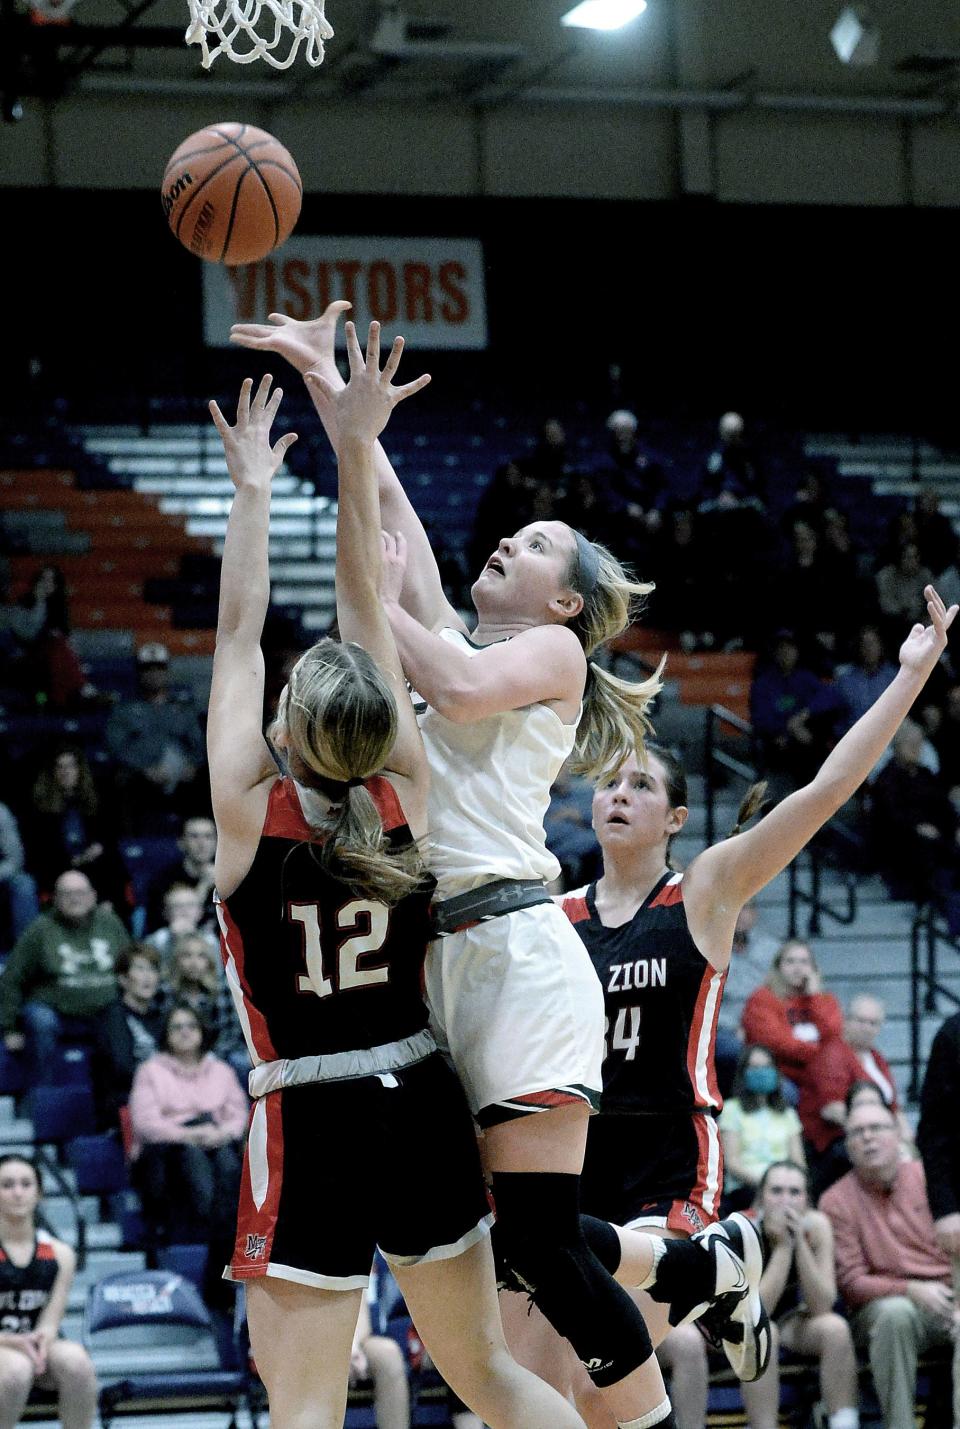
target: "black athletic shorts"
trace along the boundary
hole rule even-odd
[[[263,1095],[252,1110],[242,1176],[236,1245],[224,1277],[235,1280],[272,1276],[326,1289],[362,1289],[368,1284],[375,1248],[379,1247],[387,1261],[400,1266],[450,1258],[461,1253],[487,1234],[492,1218],[484,1185],[473,1122],[458,1080],[438,1053],[411,1067],[384,1075],[290,1087]]]
[[[716,1220],[723,1183],[723,1159],[716,1119],[706,1112],[672,1116],[601,1113],[590,1120],[581,1186],[581,1211],[622,1226],[641,1225],[667,1228],[692,1234]]]

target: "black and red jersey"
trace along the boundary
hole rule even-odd
[[[228,981],[254,1063],[369,1048],[406,1038],[426,1028],[428,1016],[421,990],[422,967],[429,933],[430,883],[392,906],[354,890],[322,869],[317,850],[324,837],[305,820],[294,780],[283,776],[272,785],[264,825],[253,863],[235,892],[217,903],[222,953]],[[413,841],[397,796],[388,780],[374,776],[364,784],[377,806],[388,842],[397,847]]]
[[[722,1103],[715,1076],[714,1049],[718,1011],[726,973],[715,971],[695,945],[687,925],[680,873],[666,872],[628,923],[617,927],[604,927],[597,913],[594,883],[563,898],[562,907],[586,946],[605,992],[606,1050],[603,1066],[602,1112],[635,1114],[681,1114],[701,1110],[719,1111]]]
[[[9,1258],[5,1250],[0,1245],[0,1333],[29,1333],[34,1329],[40,1316],[47,1305],[59,1272],[59,1267],[51,1237],[42,1231],[37,1231],[35,1241],[34,1254],[27,1266],[17,1266]]]

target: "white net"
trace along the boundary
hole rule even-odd
[[[42,21],[61,22],[67,22],[76,0],[30,0],[30,8],[33,13],[34,17]]]
[[[234,63],[245,64],[264,59],[275,68],[285,69],[294,62],[302,44],[305,44],[305,58],[310,65],[319,67],[324,57],[324,41],[331,39],[334,33],[324,14],[324,0],[188,0],[191,22],[185,37],[187,43],[201,45],[203,68],[209,68],[220,53],[226,54]]]

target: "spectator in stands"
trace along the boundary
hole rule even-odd
[[[169,890],[175,885],[187,885],[195,890],[201,902],[201,927],[213,922],[212,894],[214,886],[214,860],[216,852],[216,826],[212,818],[196,816],[185,819],[178,842],[182,858],[159,873],[149,885],[146,903],[146,927],[149,932],[162,926],[164,901]]]
[[[607,458],[610,464],[611,482],[628,516],[652,535],[660,529],[665,492],[665,479],[661,463],[641,447],[638,436],[638,421],[634,413],[625,409],[618,409],[610,413],[605,424],[608,433]]]
[[[823,474],[819,470],[807,469],[802,476],[793,497],[793,504],[789,507],[782,520],[782,530],[789,540],[795,522],[802,521],[814,530],[818,536],[822,536],[826,527],[830,502]]]
[[[98,905],[95,891],[85,873],[75,870],[64,872],[55,884],[52,908],[38,915],[17,942],[0,977],[0,1027],[8,1051],[26,1050],[30,1082],[43,1085],[55,1063],[61,1034],[93,1037],[97,1017],[116,994],[114,964],[117,953],[130,942],[127,930],[112,909]]]
[[[652,623],[658,627],[679,634],[682,648],[688,653],[698,649],[711,649],[717,642],[717,628],[713,624],[713,613],[704,599],[704,571],[708,559],[696,514],[689,505],[677,503],[667,509],[661,531],[651,554],[650,576],[668,596],[659,600],[654,595],[655,613]]]
[[[960,685],[953,684],[948,689],[941,718],[933,740],[939,759],[940,782],[958,813],[960,813]]]
[[[720,419],[718,426],[719,442],[708,458],[702,488],[701,511],[749,508],[763,511],[764,482],[758,458],[746,440],[744,418],[736,412],[727,412]]]
[[[735,927],[731,956],[719,1012],[715,1048],[715,1060],[721,1093],[725,1096],[729,1094],[743,1046],[740,1027],[743,1010],[748,998],[764,981],[780,945],[778,940],[757,927],[757,907],[751,901],[740,910]]]
[[[245,1084],[251,1065],[241,1026],[222,969],[218,947],[211,948],[210,941],[200,930],[179,935],[173,942],[167,982],[172,1000],[191,1007],[207,1030],[211,1050],[233,1067],[241,1081]]]
[[[248,1118],[248,1101],[231,1067],[206,1050],[207,1033],[191,1007],[175,1003],[166,1014],[161,1049],[136,1069],[129,1105],[134,1145],[134,1180],[140,1190],[151,1242],[158,1245],[171,1236],[184,1235],[186,1239],[224,1236],[235,1216],[241,1169],[242,1140]]]
[[[750,695],[750,715],[765,770],[776,785],[792,788],[810,780],[826,756],[836,697],[809,668],[801,667],[799,645],[792,631],[784,629],[778,632],[770,660],[759,665],[754,675]]]
[[[884,632],[899,640],[903,624],[920,620],[925,609],[924,588],[933,582],[933,573],[921,563],[916,543],[908,542],[902,546],[897,557],[886,564],[877,573],[875,579],[879,606],[885,621]]]
[[[764,1269],[760,1285],[761,1297],[776,1328],[781,1348],[818,1362],[821,1396],[830,1429],[857,1429],[859,1423],[857,1363],[849,1323],[833,1309],[837,1294],[832,1225],[826,1215],[810,1206],[808,1178],[802,1165],[786,1158],[767,1167],[757,1190],[756,1213],[764,1246]],[[776,1352],[765,1375],[757,1382],[741,1386],[750,1429],[771,1429],[779,1423],[780,1373]]]
[[[145,944],[132,943],[117,954],[114,969],[120,995],[106,1007],[97,1020],[92,1070],[98,1124],[101,1130],[117,1129],[120,1109],[127,1104],[136,1068],[156,1052],[162,1037],[167,1002],[160,992],[159,957],[155,949]]]
[[[768,1047],[781,1073],[795,1083],[802,1085],[809,1065],[828,1041],[842,1035],[843,1023],[841,1007],[833,995],[822,990],[822,978],[811,948],[802,940],[790,939],[783,943],[772,964],[765,983],[748,998],[743,1011],[742,1024],[745,1042]]]
[[[174,943],[181,936],[198,932],[215,956],[219,956],[218,940],[209,928],[202,928],[201,923],[205,910],[198,888],[186,883],[174,883],[167,890],[163,899],[162,924],[144,939],[145,943],[156,950],[159,955],[162,970],[169,967]]]
[[[928,1198],[938,1245],[951,1262],[954,1296],[960,1302],[960,1121],[957,1116],[960,1103],[960,1011],[946,1019],[939,1029],[932,1044],[921,1094],[921,1111],[917,1140],[926,1176]],[[960,1364],[955,1350],[954,1367],[954,1423],[960,1423]]]
[[[893,756],[874,781],[871,803],[871,834],[876,864],[894,897],[922,901],[936,894],[948,899],[957,886],[960,857],[960,821],[942,781],[920,763],[924,737],[921,727],[908,719],[893,739]]]
[[[576,887],[596,877],[601,867],[600,853],[592,823],[593,786],[588,779],[570,773],[569,762],[565,762],[551,791],[551,800],[544,822],[547,846],[562,864],[562,891]]]
[[[375,1334],[372,1327],[368,1300],[365,1295],[361,1300],[359,1314],[351,1351],[350,1384],[372,1382],[376,1429],[410,1429],[410,1396],[405,1359],[398,1342],[389,1335]]]
[[[940,579],[946,592],[945,599],[949,598],[951,604],[960,602],[960,542],[955,538],[948,563],[945,567]]]
[[[831,582],[831,572],[821,554],[817,531],[806,520],[795,520],[790,531],[790,544],[778,580],[777,617],[781,625],[806,632],[807,640],[806,656],[818,669],[824,667],[824,656],[836,651],[838,622],[841,618],[836,597],[836,588]]]
[[[859,719],[893,680],[898,668],[886,655],[880,634],[875,625],[863,625],[859,631],[856,660],[852,663],[838,667],[835,677],[835,688],[840,704],[836,732],[839,737]]]
[[[914,1424],[917,1356],[934,1345],[951,1346],[954,1342],[954,1312],[950,1262],[937,1243],[921,1161],[901,1159],[897,1121],[889,1110],[866,1102],[851,1110],[846,1129],[848,1152],[853,1169],[826,1191],[819,1204],[833,1225],[838,1287],[853,1313],[852,1324],[856,1345],[867,1350],[875,1387],[887,1429],[909,1429]],[[955,1400],[960,1377],[954,1375]]]
[[[774,1162],[789,1160],[804,1164],[801,1124],[797,1112],[785,1101],[780,1076],[773,1057],[766,1047],[756,1045],[745,1047],[739,1060],[730,1099],[725,1102],[719,1121],[730,1209],[743,1209],[751,1204],[768,1166]]]
[[[916,538],[921,564],[932,572],[945,571],[953,558],[957,545],[957,534],[949,517],[941,511],[939,494],[934,487],[923,487],[918,494],[914,508]]]
[[[111,714],[105,734],[108,749],[118,768],[117,781],[130,832],[142,832],[150,826],[149,817],[173,811],[184,817],[210,805],[204,768],[204,740],[199,716],[189,696],[174,696],[169,689],[169,654],[164,644],[147,643],[136,654],[140,698],[119,704]]]
[[[4,804],[0,803],[0,916],[0,950],[7,951],[39,912],[39,906],[35,881],[24,869],[24,853],[17,821],[11,810]]]
[[[912,1144],[912,1131],[899,1106],[896,1084],[888,1062],[876,1046],[885,1018],[885,1008],[880,1000],[868,993],[852,998],[845,1020],[843,1037],[829,1039],[808,1067],[801,1088],[799,1110],[805,1137],[814,1195],[818,1196],[850,1168],[845,1146],[844,1131],[847,1119],[847,1098],[852,1088],[867,1079],[876,1086],[882,1101],[896,1115],[902,1139],[908,1145]]]
[[[37,879],[41,894],[48,897],[59,874],[66,868],[77,868],[86,874],[97,893],[98,901],[107,903],[127,922],[131,909],[128,874],[117,849],[116,832],[105,817],[89,764],[81,749],[69,745],[54,749],[44,761],[32,789],[30,813],[24,822],[29,864]]]
[[[567,478],[574,470],[565,429],[559,420],[554,417],[546,420],[541,427],[533,453],[521,460],[521,465],[541,489],[555,499],[561,494]],[[549,519],[552,512],[545,510],[534,513],[544,519]]]
[[[39,696],[58,710],[76,703],[87,685],[81,667],[69,641],[69,622],[65,581],[62,572],[54,566],[44,566],[36,575],[27,594],[19,605],[0,606],[0,633],[3,637],[4,652],[11,662],[3,677],[31,697]]]
[[[0,1158],[0,1412],[0,1424],[13,1427],[23,1418],[30,1391],[35,1387],[56,1392],[58,1417],[63,1429],[90,1429],[97,1410],[98,1388],[94,1367],[84,1347],[60,1336],[77,1262],[72,1248],[36,1225],[41,1193],[39,1175],[33,1162],[21,1155],[9,1154]]]

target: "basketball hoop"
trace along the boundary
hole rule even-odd
[[[188,0],[191,22],[185,37],[187,43],[201,45],[203,67],[208,70],[218,55],[224,52],[234,63],[247,64],[262,58],[275,68],[286,69],[296,60],[301,44],[305,42],[305,58],[312,67],[320,66],[324,57],[324,41],[331,39],[334,33],[324,14],[324,0]],[[257,33],[262,17],[264,34]],[[282,52],[288,42],[290,47],[284,59]]]
[[[30,0],[30,23],[37,25],[65,25],[70,23],[70,14],[77,0]]]

